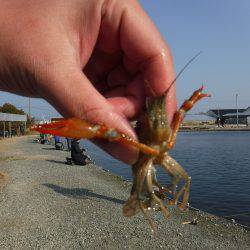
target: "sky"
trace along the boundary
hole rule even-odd
[[[177,82],[177,96],[180,103],[186,98],[189,97],[190,93],[203,82],[207,91],[213,95],[207,100],[203,100],[195,107],[194,111],[202,111],[213,108],[234,108],[236,104],[236,94],[238,94],[238,106],[244,108],[250,106],[250,0],[243,0],[239,1],[231,0],[215,0],[205,1],[195,0],[183,1],[177,0],[173,1],[159,0],[155,1],[145,0],[140,0],[141,3],[158,28],[171,49],[173,55],[176,74],[188,60],[199,51],[203,51],[200,57],[185,71]]]
[[[193,109],[191,113],[205,112],[210,109],[225,108],[235,108],[236,104],[236,94],[238,94],[238,108],[245,108],[250,106],[250,0],[212,0],[208,1],[194,0],[183,1],[179,0],[140,0],[140,3],[151,18],[170,47],[174,59],[175,71],[177,74],[187,61],[194,56],[197,52],[202,51],[198,59],[193,62],[177,81],[177,95],[179,106],[196,89],[203,83],[206,89],[213,97],[202,101]],[[57,112],[48,104],[44,101],[39,99],[31,99],[31,114],[45,119],[52,116],[57,116]],[[7,93],[0,92],[0,105],[6,102],[10,102],[28,112],[28,98],[21,97]]]

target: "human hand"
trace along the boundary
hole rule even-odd
[[[128,120],[135,119],[142,110],[146,96],[159,96],[168,89],[174,77],[173,64],[169,49],[149,18],[135,0],[70,0],[45,0],[41,1],[33,0],[0,0],[0,90],[27,96],[44,98],[65,117],[76,117],[85,119],[93,123],[103,124],[126,134],[133,138],[137,138]],[[136,160],[137,154],[136,150],[124,145],[114,146],[114,143],[107,143],[99,142],[104,149],[117,158],[130,163]],[[170,122],[176,109],[175,86],[173,86],[167,94],[167,111]]]

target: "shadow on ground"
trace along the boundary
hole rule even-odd
[[[83,199],[85,198],[92,197],[100,199],[102,199],[110,201],[114,203],[120,204],[124,204],[125,202],[125,201],[120,199],[114,198],[108,196],[97,194],[88,189],[82,188],[66,188],[56,185],[48,183],[43,184],[43,185],[49,188],[54,190],[54,191],[67,197],[79,199]]]
[[[53,148],[41,148],[44,150],[56,150],[54,146]],[[58,149],[58,151],[59,151],[59,150]]]
[[[45,160],[52,163],[62,164],[66,165],[66,159],[65,161],[51,160]]]

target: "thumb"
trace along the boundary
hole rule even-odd
[[[135,133],[127,119],[112,106],[105,97],[102,96],[93,86],[86,76],[80,71],[69,72],[63,74],[59,73],[54,79],[50,79],[50,83],[45,91],[44,91],[47,101],[52,105],[66,118],[75,117],[87,120],[94,124],[102,124],[109,128],[114,128],[130,137],[135,139],[136,137]],[[134,147],[127,145],[122,145],[119,143],[98,140],[97,144],[103,148],[106,151],[115,157],[127,163],[130,163],[135,161],[137,157],[137,151]]]

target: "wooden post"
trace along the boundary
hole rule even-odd
[[[5,121],[3,121],[3,136],[5,139]]]
[[[12,133],[11,128],[11,122],[9,120],[9,137],[13,136],[12,135],[12,134],[11,131]]]

